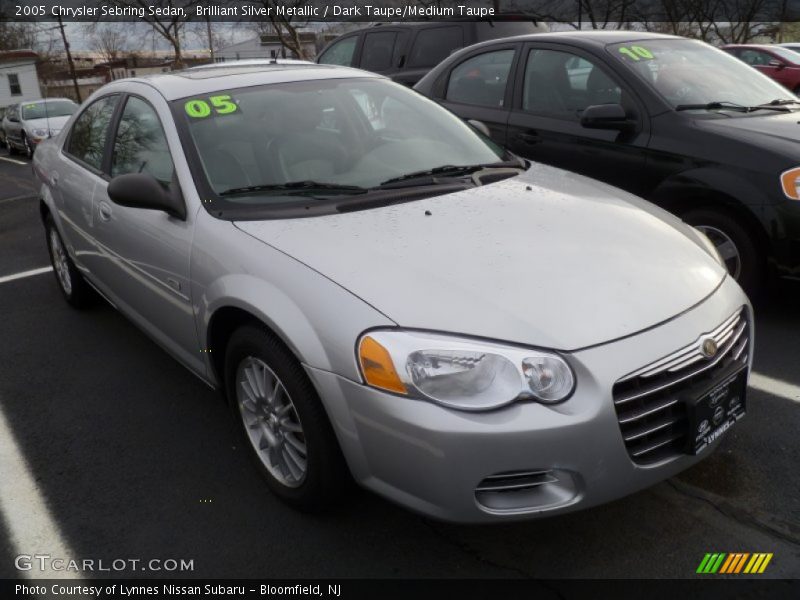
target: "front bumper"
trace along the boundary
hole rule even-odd
[[[406,507],[432,517],[456,522],[481,522],[541,517],[581,509],[611,501],[659,482],[691,466],[709,454],[718,441],[698,456],[677,455],[647,466],[635,465],[625,448],[612,397],[612,386],[623,376],[696,341],[699,335],[710,331],[743,305],[752,324],[752,316],[748,301],[736,283],[727,277],[718,290],[700,305],[662,325],[627,338],[567,355],[579,381],[574,395],[561,405],[549,406],[533,403],[518,403],[499,410],[482,413],[457,412],[428,402],[395,397],[325,371],[305,367],[320,393],[354,477],[366,487]],[[475,489],[498,475],[515,472],[541,478],[542,484],[526,492],[500,495]]]

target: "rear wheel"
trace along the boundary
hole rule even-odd
[[[765,258],[751,230],[739,220],[728,213],[713,209],[704,208],[686,211],[681,216],[684,221],[700,230],[712,241],[723,260],[728,271],[749,295],[754,296],[761,290],[766,270]]]
[[[290,505],[301,510],[318,511],[340,500],[349,480],[349,474],[333,431],[319,397],[300,364],[284,345],[266,329],[255,324],[242,327],[233,334],[226,351],[225,380],[227,397],[248,451],[273,493]]]
[[[94,297],[94,292],[77,269],[68,254],[65,246],[51,216],[47,215],[45,219],[45,226],[48,246],[51,262],[58,286],[68,303],[75,308],[83,308],[90,305]]]

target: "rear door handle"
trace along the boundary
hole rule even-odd
[[[516,136],[518,140],[526,144],[534,144],[541,143],[542,139],[537,133],[533,132],[523,132],[525,133],[520,133]]]
[[[101,220],[106,221],[110,221],[112,214],[112,210],[110,206],[106,202],[102,201],[99,204],[99,213]]]

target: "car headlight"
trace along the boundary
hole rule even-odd
[[[800,200],[800,167],[796,167],[783,172],[780,177],[781,186],[785,195],[789,198],[795,200]]]
[[[709,254],[722,266],[726,266],[724,261],[717,248],[707,235],[701,230],[695,227],[693,227],[694,232],[697,239]]]
[[[47,137],[48,133],[47,130],[41,129],[34,129],[32,132],[35,137],[37,137],[42,138]]]
[[[548,404],[561,402],[569,398],[575,388],[575,376],[564,358],[553,352],[521,348],[433,333],[397,330],[374,330],[362,335],[357,346],[358,360],[365,383],[370,386],[404,396],[431,401],[455,409],[474,411],[495,409],[520,400],[530,400]]]

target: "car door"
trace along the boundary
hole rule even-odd
[[[516,44],[500,44],[488,50],[477,51],[466,56],[452,68],[440,89],[440,103],[464,119],[474,119],[482,122],[489,128],[492,138],[500,144],[505,144],[507,123],[509,119],[513,90],[509,84],[520,45]]]
[[[48,176],[62,227],[62,232],[78,267],[94,281],[97,253],[93,204],[95,194],[102,193],[106,183],[103,167],[103,160],[106,152],[109,128],[120,97],[117,93],[101,97],[89,104],[78,116],[70,128],[61,152],[61,158]],[[101,287],[104,282],[97,282]]]
[[[94,196],[95,235],[98,245],[97,276],[105,283],[112,298],[133,320],[190,367],[203,372],[190,295],[190,261],[194,215],[189,215],[186,220],[171,216],[162,211],[120,206],[109,200],[106,181]],[[151,98],[130,94],[123,98],[112,132],[106,166],[109,179],[129,173],[144,173],[150,175],[166,188],[179,186],[175,173],[173,151],[180,151],[176,136],[171,149],[163,123],[172,121],[166,103],[154,94]],[[156,111],[155,104],[160,104],[161,111]]]
[[[417,28],[407,55],[401,55],[400,63],[403,67],[392,79],[409,86],[413,86],[431,69],[451,54],[465,45],[464,28],[462,24],[442,24],[435,26]]]
[[[649,126],[644,106],[635,94],[603,60],[584,51],[568,46],[530,43],[525,46],[517,66],[513,108],[509,116],[506,143],[511,150],[524,157],[556,166],[607,182],[635,193],[641,193],[646,187],[645,156],[649,135]],[[589,105],[621,104],[631,125],[628,129],[588,129],[581,124],[581,115]]]

